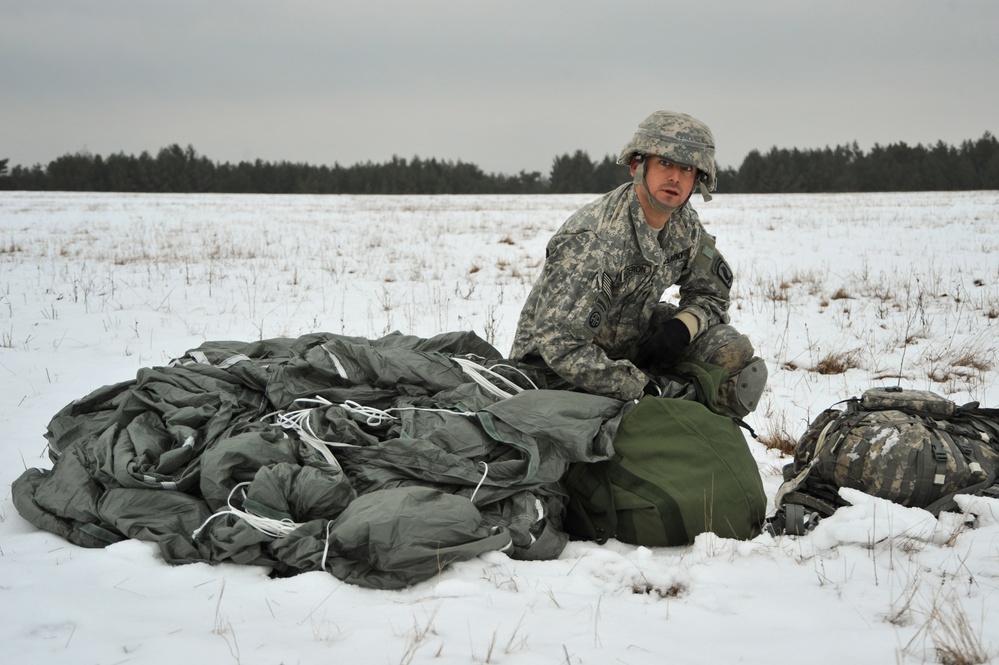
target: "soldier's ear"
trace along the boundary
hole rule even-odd
[[[631,156],[630,161],[630,173],[632,178],[634,178],[638,165],[644,161],[644,156],[636,153]]]

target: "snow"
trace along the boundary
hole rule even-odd
[[[437,577],[397,593],[362,589],[319,572],[272,580],[265,569],[233,565],[166,565],[153,544],[129,540],[100,550],[82,549],[27,524],[12,506],[9,485],[27,467],[49,467],[42,433],[56,410],[100,386],[133,378],[140,367],[162,364],[209,339],[251,340],[324,331],[374,337],[396,330],[424,336],[469,328],[508,352],[520,307],[540,268],[547,239],[568,215],[593,195],[417,197],[148,195],[2,192],[0,196],[0,634],[4,663],[351,663],[643,664],[648,663],[842,663],[982,662],[999,654],[999,502],[974,496],[959,500],[967,514],[932,515],[850,491],[843,494],[852,503],[806,536],[733,541],[705,533],[687,548],[651,548],[573,541],[558,560],[524,562],[496,552],[444,569]],[[722,195],[694,205],[736,273],[731,316],[769,365],[770,381],[759,410],[747,419],[761,437],[798,437],[819,411],[868,387],[889,384],[936,392],[957,401],[999,406],[996,364],[999,296],[999,192],[844,195]],[[750,440],[768,495],[773,498],[787,457]],[[849,368],[833,375],[813,371],[834,359]]]

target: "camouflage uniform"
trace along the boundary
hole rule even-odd
[[[548,243],[543,273],[530,292],[519,320],[510,358],[551,370],[555,375],[548,387],[569,387],[622,399],[639,398],[650,378],[630,361],[651,325],[683,311],[696,317],[700,335],[692,341],[689,355],[696,356],[699,349],[709,354],[736,338],[746,339],[729,326],[713,329],[730,321],[727,312],[733,275],[688,202],[676,211],[660,233],[649,227],[632,183],[628,183],[587,205],[571,216]],[[681,287],[679,307],[660,302],[661,296],[673,284]],[[753,353],[747,339],[736,363],[740,368]]]
[[[646,203],[669,219],[659,232],[650,227],[636,190],[648,191],[646,158],[653,156],[696,168],[696,183],[706,202],[717,183],[713,134],[703,122],[683,113],[659,110],[643,120],[617,160],[633,167],[634,180],[589,204],[570,217],[548,244],[544,271],[527,298],[518,325],[510,358],[538,368],[543,387],[580,390],[627,400],[641,397],[652,378],[635,364],[641,346],[665,343],[656,333],[673,317],[685,325],[691,338],[682,359],[705,361],[728,369],[729,379],[719,388],[718,405],[739,418],[755,409],[767,379],[766,363],[754,356],[750,340],[729,325],[727,312],[733,274],[687,201],[675,209],[649,195]],[[659,302],[672,285],[679,285],[679,305]]]

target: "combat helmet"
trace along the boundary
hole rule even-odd
[[[705,200],[710,200],[709,192],[715,190],[717,182],[714,139],[710,129],[702,122],[686,114],[667,111],[657,111],[641,122],[632,138],[622,151],[618,159],[618,164],[629,165],[633,155],[653,155],[665,157],[678,163],[694,166],[699,170],[699,186]]]

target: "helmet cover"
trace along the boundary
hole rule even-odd
[[[706,124],[686,114],[667,111],[657,111],[641,122],[631,140],[622,151],[618,159],[618,164],[629,165],[633,155],[653,155],[665,158],[677,163],[697,167],[708,191],[713,191],[717,183],[715,160],[715,148],[713,135]]]

